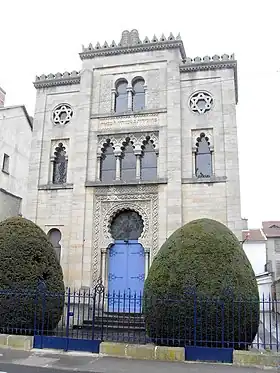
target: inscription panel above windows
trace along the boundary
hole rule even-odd
[[[100,132],[105,131],[107,132],[112,130],[116,131],[125,129],[125,130],[129,129],[134,130],[132,129],[143,130],[141,129],[148,131],[149,129],[156,130],[159,125],[159,120],[157,112],[156,114],[132,115],[128,115],[120,117],[113,116],[109,118],[99,119],[98,128]]]

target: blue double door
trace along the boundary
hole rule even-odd
[[[141,312],[142,306],[142,298],[145,276],[145,255],[144,250],[141,244],[139,244],[137,240],[124,241],[116,240],[114,245],[111,248],[109,254],[108,272],[109,310],[111,312],[133,312],[137,313]]]

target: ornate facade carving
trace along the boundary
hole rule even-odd
[[[71,120],[73,116],[73,111],[72,107],[68,104],[67,103],[64,103],[57,105],[54,109],[52,113],[52,120],[55,126],[56,125],[60,125],[62,126],[68,124]]]
[[[210,146],[209,147],[212,152],[214,149],[213,129],[214,128],[201,128],[203,129],[198,129],[192,130],[192,148],[193,152],[196,152],[197,148],[196,143],[197,145],[197,139],[200,137],[201,133],[204,133],[205,135],[209,140]]]
[[[56,150],[56,149],[59,145],[61,142],[65,148],[66,153],[68,154],[69,152],[69,138],[63,138],[61,139],[56,139],[51,141],[51,156],[52,158],[54,154]]]
[[[192,94],[189,100],[189,106],[192,112],[200,114],[204,114],[211,110],[213,106],[214,101],[212,96],[209,92],[205,91],[197,91]]]
[[[97,154],[98,152],[99,156],[103,151],[106,143],[110,142],[115,150],[120,151],[123,146],[127,141],[128,137],[132,143],[135,150],[141,150],[142,147],[147,139],[148,137],[152,142],[156,152],[157,150],[158,152],[159,142],[158,133],[151,132],[147,132],[145,133],[140,133],[132,134],[132,133],[110,136],[110,135],[99,137]]]
[[[124,186],[104,187],[96,188],[95,195],[94,220],[93,231],[93,252],[92,265],[93,283],[95,283],[100,276],[99,269],[100,271],[101,250],[110,246],[113,242],[110,232],[110,224],[115,215],[120,211],[128,209],[134,210],[140,214],[143,220],[144,226],[142,234],[139,240],[145,249],[150,249],[152,257],[158,252],[158,187],[155,185],[139,185],[137,186]]]

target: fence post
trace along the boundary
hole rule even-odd
[[[43,349],[43,339],[44,335],[45,321],[46,295],[46,285],[43,279],[39,278],[38,286],[38,290],[42,296],[42,319],[40,336],[41,344],[40,343],[40,348]]]
[[[64,351],[67,351],[68,349],[69,341],[69,337],[70,319],[71,314],[70,311],[70,305],[71,297],[70,288],[68,288],[67,301],[67,312],[66,329],[66,345]]]
[[[222,342],[221,340],[222,344],[222,347],[224,347],[224,326],[225,328],[224,321],[224,302],[222,299],[221,303],[222,309],[222,334],[221,338],[222,336]]]
[[[197,334],[197,297],[195,289],[194,292],[194,320],[194,346],[196,346]]]

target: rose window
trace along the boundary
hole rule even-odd
[[[200,91],[193,94],[190,99],[189,104],[191,110],[196,113],[203,114],[211,110],[211,109],[213,105],[213,98],[209,93],[204,91]]]
[[[73,111],[70,105],[66,104],[61,104],[54,109],[52,117],[54,124],[63,125],[65,125],[69,123],[73,115]]]

